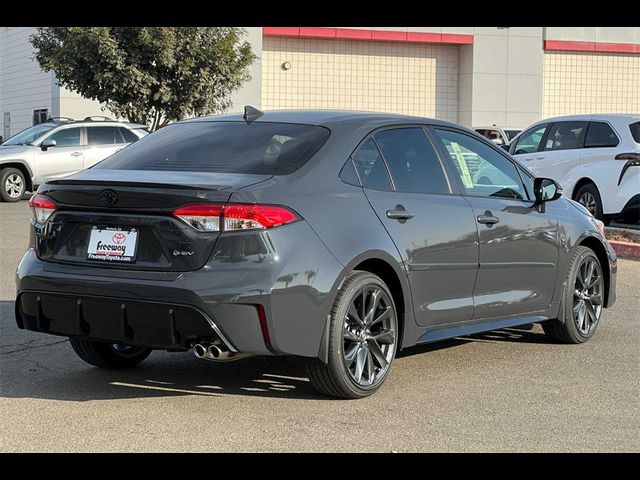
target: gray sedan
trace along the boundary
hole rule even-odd
[[[418,344],[507,327],[540,322],[551,340],[583,344],[595,333],[603,310],[615,301],[616,256],[603,234],[603,225],[578,203],[561,197],[561,189],[552,179],[536,178],[501,149],[462,126],[432,119],[386,114],[332,111],[261,112],[248,106],[244,114],[197,118],[173,124],[140,140],[86,171],[42,184],[31,201],[33,210],[31,246],[18,266],[16,311],[18,327],[68,337],[76,353],[89,364],[105,368],[133,367],[155,350],[192,351],[200,360],[231,361],[250,355],[290,355],[305,363],[310,380],[325,395],[357,399],[372,394],[386,379],[397,351]]]

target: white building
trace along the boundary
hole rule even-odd
[[[640,27],[249,27],[247,31],[258,58],[251,71],[253,79],[234,97],[234,111],[246,103],[265,109],[304,108],[331,108],[386,111],[436,117],[468,125],[495,124],[522,127],[547,116],[583,113],[640,113]],[[9,136],[47,116],[67,116],[75,118],[104,114],[99,105],[57,86],[53,74],[42,72],[33,58],[33,51],[28,39],[35,29],[23,27],[0,27],[0,111],[3,123],[0,135]]]

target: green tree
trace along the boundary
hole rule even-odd
[[[229,108],[231,94],[250,78],[248,69],[256,57],[245,37],[246,33],[243,29],[234,27],[42,27],[30,38],[35,50],[35,57],[44,71],[54,71],[60,85],[77,92],[83,96],[103,103],[113,113],[130,121],[149,125],[152,131],[174,121],[192,116],[221,113]]]

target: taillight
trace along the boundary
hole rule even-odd
[[[618,180],[618,186],[621,182],[625,173],[630,167],[635,166],[640,166],[640,153],[623,153],[616,155],[615,160],[622,160],[627,162],[623,167]]]
[[[184,207],[174,211],[174,215],[187,223],[195,229],[200,231],[209,232],[220,231],[220,219],[222,214],[223,206],[221,205],[204,205],[192,205]]]
[[[29,204],[33,211],[33,218],[37,223],[42,224],[46,223],[51,215],[55,211],[57,206],[53,200],[46,196],[41,194],[37,194],[30,197]]]
[[[257,229],[267,229],[294,222],[298,220],[297,215],[287,208],[282,206],[247,204],[230,204],[226,205],[214,204],[197,204],[183,207],[175,211],[174,215],[187,223],[197,230],[205,232],[226,231],[235,231]]]

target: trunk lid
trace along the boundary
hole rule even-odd
[[[171,214],[178,208],[187,205],[203,203],[227,204],[231,194],[239,189],[268,180],[272,176],[243,174],[89,169],[73,176],[48,182],[38,190],[56,202],[57,209],[44,228],[36,233],[36,253],[44,261],[109,268],[152,271],[190,271],[202,268],[211,254],[220,232],[200,232]],[[111,238],[111,234],[125,233],[131,241],[127,255],[133,251],[133,260],[126,262],[89,259],[89,249],[95,250],[95,242]]]

